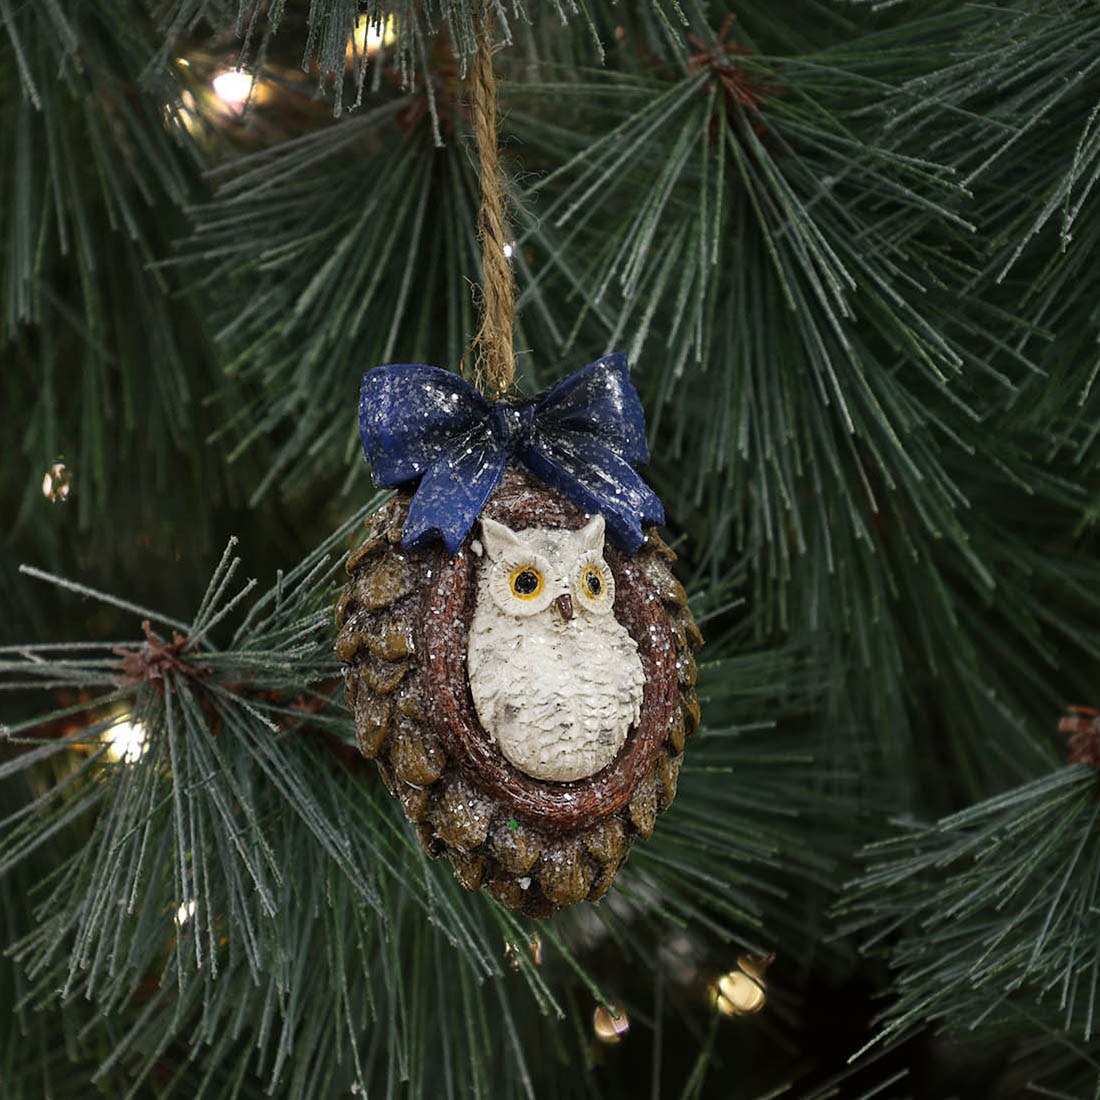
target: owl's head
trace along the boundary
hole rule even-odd
[[[555,620],[566,623],[576,614],[606,615],[612,610],[615,592],[614,577],[604,557],[604,518],[597,514],[581,529],[549,528],[530,528],[518,531],[486,517],[481,519],[481,539],[487,558],[482,583],[499,609],[509,615],[529,616],[550,610]]]

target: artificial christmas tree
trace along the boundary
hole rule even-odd
[[[1100,682],[1098,239],[1100,235],[1100,9],[1084,0],[1014,4],[607,0],[559,4],[79,0],[17,5],[0,0],[0,336],[4,419],[0,791],[0,1096],[432,1096],[997,1097],[1097,1095],[1096,707]],[[664,502],[676,574],[707,640],[694,685],[702,710],[670,805],[603,895],[540,920],[463,889],[421,844],[356,744],[355,718],[345,705],[332,610],[365,526],[397,508],[357,454],[356,394],[364,370],[400,360],[476,372],[485,234],[508,236],[493,261],[515,280],[515,392],[532,396],[610,352],[625,352],[648,422],[648,480]],[[486,230],[470,86],[472,60],[491,42],[508,229]]]

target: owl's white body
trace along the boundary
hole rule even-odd
[[[532,529],[515,532],[490,520],[481,521],[486,554],[479,566],[477,601],[469,632],[467,663],[470,691],[480,722],[512,765],[534,778],[565,782],[596,774],[616,756],[640,714],[645,675],[635,642],[610,610],[614,600],[613,578],[602,556],[603,521],[598,517],[582,530]],[[538,576],[541,586],[536,596],[522,596],[511,584],[520,575],[520,586],[533,584],[529,577]]]

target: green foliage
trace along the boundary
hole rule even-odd
[[[473,303],[463,275],[477,266],[475,178],[462,151],[453,145],[435,150],[426,118],[406,137],[397,123],[424,105],[414,97],[393,97],[351,120],[235,164],[236,174],[203,209],[184,258],[228,308],[214,311],[215,335],[230,352],[226,370],[246,395],[222,430],[236,436],[230,458],[289,424],[263,478],[252,491],[254,501],[276,484],[286,492],[307,488],[321,470],[348,463],[357,444],[354,423],[338,414],[356,399],[357,380],[364,364],[391,360],[396,354],[459,363],[473,327]],[[421,331],[422,342],[397,344],[400,334]]]
[[[605,41],[598,24],[607,24],[606,12],[622,17],[602,0],[570,0],[537,6],[517,0],[509,4],[484,0],[402,0],[396,3],[379,0],[312,0],[305,15],[283,0],[270,4],[249,0],[151,0],[150,7],[166,38],[159,60],[165,64],[187,32],[206,23],[221,35],[235,34],[240,42],[237,66],[262,67],[270,51],[278,45],[277,34],[281,29],[285,38],[296,33],[304,44],[298,57],[302,68],[317,73],[319,90],[331,90],[334,116],[339,117],[344,111],[347,59],[351,53],[353,109],[360,107],[368,81],[376,88],[384,67],[390,63],[406,88],[432,69],[431,52],[435,40],[447,40],[463,73],[481,34],[504,46],[514,46],[517,39],[527,39],[533,23],[557,33],[571,22],[583,28],[586,58],[604,57]],[[681,34],[689,19],[684,11],[700,12],[698,0],[649,0],[643,15],[652,32],[671,38]],[[355,34],[366,26],[387,39],[373,60]],[[425,86],[436,144],[443,144],[435,88],[430,80]]]
[[[954,1029],[995,1035],[1030,1030],[1041,1020],[1051,1031],[1063,1031],[1089,1042],[1096,1029],[1100,930],[1096,926],[1100,856],[1095,771],[1075,764],[951,815],[927,829],[909,825],[903,834],[867,849],[868,869],[845,898],[844,911],[875,927],[866,947],[887,943],[898,994],[881,1035],[888,1036],[926,1020],[943,1021]]]
[[[1041,0],[1028,4],[649,1],[645,4],[202,0],[0,2],[0,401],[7,413],[0,502],[11,528],[0,563],[3,631],[36,641],[0,649],[0,911],[9,954],[0,959],[0,1081],[13,1096],[327,1096],[355,1088],[386,1096],[898,1096],[987,1090],[990,1095],[1087,1096],[1096,1083],[1095,780],[1062,767],[1051,732],[1066,703],[1095,704],[1100,651],[1100,356],[1100,11],[1091,0]],[[369,504],[353,415],[360,372],[395,358],[459,369],[477,325],[478,182],[462,79],[483,17],[493,20],[518,296],[520,388],[529,394],[609,350],[627,351],[651,424],[649,479],[664,497],[683,581],[707,636],[698,685],[705,723],[686,754],[678,799],[602,903],[535,925],[457,888],[448,868],[432,864],[355,745],[330,646],[340,558]],[[764,1014],[718,1023],[705,989],[743,953],[775,950]],[[212,109],[208,77],[237,62],[261,78],[243,114]],[[624,1005],[632,1031],[618,1048],[593,1047],[589,1017],[599,998]],[[229,550],[206,582],[228,531],[241,531],[256,576],[301,561],[258,597]],[[113,759],[109,732],[122,714],[140,719],[149,741],[139,760]],[[346,52],[358,19],[380,27],[392,13],[396,38],[368,59]],[[41,474],[61,457],[73,473],[71,501],[45,501]],[[891,1000],[871,1007],[862,991],[887,986],[883,958],[895,972]],[[839,911],[832,909],[865,844],[868,860]],[[878,1009],[881,1041],[848,1068]],[[141,619],[162,639],[141,649]]]
[[[159,41],[146,16],[129,3],[8,4],[0,7],[0,402],[5,411],[6,454],[0,484],[6,538],[15,538],[23,553],[58,564],[74,544],[80,544],[82,562],[137,564],[137,533],[164,525],[187,531],[208,547],[199,518],[220,501],[223,479],[203,459],[203,402],[215,376],[204,335],[184,318],[173,281],[153,266],[185,224],[179,209],[199,193],[199,159],[186,130],[171,123],[184,91],[172,74],[144,74]],[[72,518],[43,522],[42,476],[60,458],[73,476]],[[109,510],[133,515],[133,542],[106,534],[97,519]],[[15,604],[14,581],[5,568],[0,593]]]
[[[190,1088],[224,1090],[227,1082],[260,1081],[285,1096],[314,1096],[348,1084],[391,1088],[400,1079],[416,1094],[459,1095],[473,1073],[475,1096],[529,1095],[532,1079],[546,1080],[572,1040],[544,1052],[522,1036],[537,1022],[524,1005],[560,1017],[565,989],[532,965],[525,947],[509,949],[520,970],[513,975],[501,950],[542,932],[549,956],[601,998],[599,980],[578,957],[594,933],[586,916],[539,927],[457,887],[448,868],[430,864],[369,764],[346,765],[355,742],[331,652],[330,624],[336,552],[378,502],[367,504],[251,605],[223,647],[213,643],[256,584],[235,585],[239,561],[228,547],[191,622],[180,622],[63,580],[59,584],[156,623],[146,643],[9,647],[0,657],[4,686],[84,692],[79,704],[9,726],[6,738],[26,748],[0,765],[0,779],[40,789],[2,822],[0,877],[31,863],[48,867],[31,893],[35,919],[11,950],[27,982],[17,1004],[43,1012],[88,1000],[95,1008],[80,1035],[131,1016],[92,1077],[102,1088],[120,1071],[134,1096],[152,1074],[173,1073],[166,1095]],[[708,928],[719,940],[762,951],[778,929],[808,941],[818,933],[790,903],[793,889],[828,878],[841,852],[804,842],[807,821],[829,822],[851,813],[850,775],[818,773],[808,738],[769,748],[774,723],[750,720],[762,705],[793,716],[807,710],[819,688],[796,655],[757,653],[703,667],[699,690],[714,723],[684,773],[690,797],[680,799],[658,837],[637,854],[599,920],[620,954],[643,964],[660,941],[681,928]],[[111,736],[120,721],[137,724],[145,736],[143,751],[119,760]],[[53,839],[75,827],[79,836],[63,859],[52,852]],[[170,653],[156,635],[167,627],[190,640]]]
[[[142,96],[128,75],[139,72],[148,59],[153,38],[147,25],[135,21],[123,5],[71,4],[69,14],[56,4],[22,5],[14,12],[6,2],[2,13],[6,47],[2,74],[4,94],[4,191],[10,198],[3,208],[4,272],[2,334],[7,339],[21,323],[41,323],[51,295],[42,282],[43,269],[55,253],[73,254],[75,271],[88,302],[87,336],[91,344],[103,339],[95,317],[104,310],[95,288],[98,253],[105,227],[122,230],[145,262],[151,258],[149,209],[157,202],[181,205],[191,197],[194,157],[164,123],[165,114],[178,107],[181,89],[165,77],[149,85]]]

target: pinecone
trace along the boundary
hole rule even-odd
[[[483,886],[504,905],[541,918],[552,915],[559,907],[603,896],[637,836],[650,836],[657,817],[674,799],[685,738],[699,726],[694,651],[703,643],[681,587],[668,568],[675,555],[651,528],[642,549],[631,559],[608,546],[605,555],[617,581],[615,613],[637,642],[647,677],[641,717],[615,760],[596,775],[569,783],[538,781],[512,767],[477,722],[466,681],[466,637],[476,590],[476,565],[466,543],[453,558],[441,547],[408,551],[400,543],[411,496],[401,493],[369,519],[367,540],[347,559],[348,583],[338,603],[336,655],[345,664],[346,699],[354,715],[360,751],[376,761],[389,791],[399,799],[425,850],[434,857],[446,853],[462,886],[472,890]],[[508,471],[483,513],[518,530],[533,525],[579,528],[587,517],[558,493],[524,472]]]

